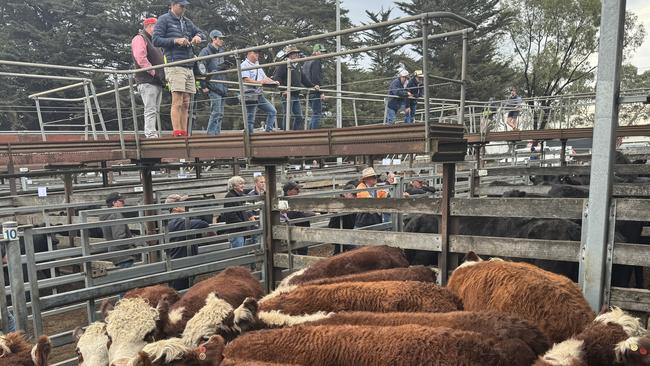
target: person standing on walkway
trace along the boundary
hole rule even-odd
[[[247,57],[241,64],[242,71],[240,76],[244,83],[256,85],[245,85],[242,101],[246,104],[248,131],[252,135],[254,128],[255,116],[257,108],[261,109],[262,111],[266,112],[266,117],[265,128],[266,132],[271,132],[275,126],[277,112],[275,108],[265,97],[263,93],[263,85],[278,85],[279,83],[268,77],[262,68],[258,68],[246,70],[246,68],[250,68],[259,66],[259,51],[256,50],[247,52]]]
[[[164,69],[160,68],[159,69],[137,72],[134,77],[137,84],[137,89],[143,101],[144,107],[144,133],[146,138],[158,138],[157,124],[162,96],[162,92],[165,81]],[[146,68],[163,64],[164,60],[162,52],[152,44],[152,37],[157,18],[146,18],[143,23],[143,29],[131,40],[132,55],[136,69]]]
[[[201,30],[190,20],[184,16],[186,9],[189,4],[188,0],[172,0],[169,12],[159,17],[154,29],[153,37],[153,46],[163,48],[166,63],[190,60],[194,58],[192,45],[198,45],[205,37]],[[194,62],[188,62],[180,65],[165,68],[165,76],[172,94],[171,113],[171,121],[173,129],[173,136],[187,136],[187,130],[189,107],[191,96],[197,92],[193,70]]]
[[[522,102],[522,98],[517,94],[517,89],[513,86],[511,89],[511,93],[508,101],[506,105],[510,110],[507,115],[506,124],[511,127],[513,131],[518,130],[518,118],[521,107]]]
[[[208,80],[201,80],[201,90],[209,96],[211,103],[211,112],[208,123],[207,130],[207,135],[219,135],[221,131],[221,127],[224,114],[224,99],[227,95],[228,89],[224,83],[217,82],[225,80],[225,75],[221,74],[215,74]],[[219,30],[212,30],[209,35],[211,43],[200,51],[199,57],[222,53],[225,51],[224,47],[224,39],[225,35]],[[223,57],[217,57],[206,60],[207,72],[210,73],[226,70],[228,67]]]
[[[282,93],[282,115],[287,112],[287,103],[290,103],[290,112],[291,130],[302,130],[304,126],[304,117],[300,100],[300,90],[293,88],[298,88],[302,87],[302,74],[297,64],[292,63],[278,66],[275,70],[272,79],[278,81],[283,86],[288,87],[288,75],[291,71],[291,88],[290,97],[288,90]],[[293,46],[287,46],[284,50],[284,59],[295,60],[300,57],[300,50]],[[283,130],[286,122],[286,115],[283,115],[279,124]]]
[[[407,100],[408,104],[409,110],[405,117],[405,123],[413,123],[415,120],[415,116],[417,107],[417,103],[419,99],[424,97],[424,76],[422,70],[416,70],[412,78],[408,81],[407,85],[406,90],[411,93],[411,97]]]
[[[410,115],[409,99],[413,95],[406,89],[409,73],[407,70],[401,70],[399,73],[397,78],[393,79],[389,87],[387,107],[387,125],[393,125],[400,109],[404,108],[406,117]]]
[[[302,68],[302,82],[305,87],[314,88],[308,94],[309,105],[311,109],[311,117],[309,127],[309,129],[317,129],[320,127],[320,123],[322,116],[322,102],[325,98],[325,96],[320,89],[323,77],[322,73],[322,63],[320,59],[305,62]],[[321,44],[314,44],[313,49],[312,56],[317,56],[322,54],[322,52],[326,52],[325,47]]]

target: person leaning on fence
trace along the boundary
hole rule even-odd
[[[409,195],[417,195],[432,194],[436,193],[435,188],[429,187],[424,179],[415,177],[417,178],[412,179],[410,186],[406,191]]]
[[[102,232],[104,240],[109,241],[132,238],[132,234],[127,224],[117,224],[113,225],[102,226]],[[125,207],[125,199],[119,192],[113,192],[108,195],[106,199],[107,207],[116,209]],[[134,263],[135,259],[133,256],[122,256],[111,259],[111,260],[116,267],[123,268],[131,267]],[[124,219],[125,218],[123,214],[119,212],[109,212],[99,216],[99,221],[104,221]],[[135,247],[129,243],[124,245],[112,246],[110,251],[116,251],[130,249]]]
[[[417,104],[418,100],[424,97],[424,76],[422,70],[416,70],[413,75],[413,76],[407,83],[406,90],[411,93],[411,97],[407,100],[408,104],[408,112],[405,117],[405,123],[413,123],[415,120],[415,116],[417,108]]]
[[[162,90],[165,83],[165,76],[163,68],[159,69],[137,72],[134,77],[137,84],[138,92],[143,100],[144,108],[144,133],[146,138],[158,138],[157,124],[162,96]],[[162,52],[152,44],[152,37],[157,18],[148,18],[143,21],[143,29],[131,40],[132,55],[135,67],[139,69],[164,64],[164,58]]]
[[[359,228],[378,224],[382,222],[382,215],[379,213],[358,213],[355,222],[355,228]],[[365,189],[375,187],[377,183],[377,175],[372,167],[370,167],[363,170],[360,182],[356,188],[359,189]],[[388,198],[388,193],[384,190],[373,190],[369,191],[362,191],[357,193],[356,198]]]
[[[209,96],[211,103],[211,112],[208,123],[207,130],[207,135],[219,135],[221,131],[221,127],[224,114],[224,99],[227,95],[228,89],[224,83],[217,82],[225,80],[225,75],[221,74],[216,74],[211,76],[210,80],[203,80],[200,82],[202,91]],[[224,39],[225,35],[219,30],[212,30],[209,35],[211,43],[200,51],[199,57],[222,53],[225,51],[224,47]],[[226,63],[224,57],[216,57],[205,61],[206,65],[206,72],[212,73],[228,69],[228,63]]]
[[[404,108],[405,114],[408,117],[410,113],[409,100],[412,95],[406,88],[408,80],[409,74],[408,70],[401,70],[398,75],[398,77],[392,80],[389,87],[387,107],[387,118],[386,120],[388,125],[393,125],[400,109]]]
[[[259,51],[255,50],[248,52],[246,58],[241,64],[242,71],[241,76],[244,83],[257,85],[244,85],[244,91],[243,100],[246,105],[248,130],[249,134],[253,134],[256,110],[258,108],[267,113],[266,116],[265,128],[266,132],[271,132],[275,126],[277,112],[274,106],[265,97],[263,93],[263,85],[276,85],[280,84],[267,76],[262,68],[258,68],[247,70],[244,69],[259,66]]]
[[[272,79],[278,81],[283,86],[288,87],[288,75],[290,66],[291,78],[291,86],[292,88],[289,99],[287,90],[282,93],[282,108],[280,122],[281,130],[286,122],[286,115],[287,103],[290,103],[290,112],[291,130],[302,130],[304,126],[304,118],[300,98],[300,89],[292,89],[302,87],[302,74],[298,64],[293,63],[290,65],[283,65],[277,66],[273,75]],[[284,50],[284,55],[283,59],[295,60],[300,57],[300,50],[293,46],[287,46]]]
[[[289,210],[281,214],[281,221],[287,222],[290,220],[306,218],[316,216],[316,214],[312,212],[306,211],[301,211]],[[287,197],[299,195],[300,191],[300,185],[293,181],[289,181],[283,185],[283,194]],[[304,255],[308,255],[308,247],[299,248],[294,251],[295,254]],[[296,226],[305,227],[310,227],[310,221],[304,221],[292,225]]]
[[[521,107],[522,99],[517,93],[516,87],[512,87],[510,96],[508,101],[506,105],[509,109],[506,122],[508,126],[514,130],[518,130],[518,120],[519,112]]]
[[[209,223],[199,218],[181,217],[176,217],[169,220],[167,224],[167,231],[170,233],[181,231],[196,230],[209,227]],[[190,245],[188,250],[188,245],[183,245],[178,247],[166,250],[168,257],[172,259],[177,259],[190,256],[194,256],[198,254],[198,245]],[[180,203],[187,200],[190,196],[177,194],[171,194],[165,199],[165,204]],[[181,290],[189,287],[189,279],[185,278],[181,278],[171,282],[170,286],[177,290]],[[195,239],[198,235],[186,235],[184,236],[173,237],[168,241],[173,242],[178,242]],[[180,214],[186,212],[186,208],[181,205],[169,209],[171,213],[176,213]]]
[[[194,58],[192,45],[200,43],[206,37],[196,25],[184,16],[186,7],[190,3],[186,0],[172,0],[169,12],[160,16],[155,26],[153,36],[153,45],[163,49],[166,63],[189,60]],[[187,136],[187,129],[190,99],[192,94],[196,94],[196,88],[193,70],[194,62],[189,62],[181,65],[165,68],[165,76],[172,94],[171,119],[173,130],[173,136]]]
[[[225,198],[232,198],[245,197],[246,195],[244,189],[246,181],[242,177],[238,176],[233,176],[228,181],[228,188],[229,190],[225,196]],[[221,214],[221,219],[227,224],[233,224],[256,220],[255,216],[251,215],[251,211],[243,210],[242,211],[228,212]],[[230,239],[231,246],[232,248],[243,247],[245,243],[245,236],[235,236]],[[247,227],[237,228],[226,230],[225,233],[235,233],[254,229],[250,226]],[[224,208],[231,207],[243,206],[245,202],[232,202],[228,203],[224,203]]]
[[[309,127],[309,129],[317,129],[320,127],[320,123],[322,116],[322,102],[326,97],[320,89],[323,77],[322,64],[320,59],[305,61],[302,67],[302,83],[305,87],[314,88],[308,92],[309,105],[311,109],[311,117]],[[325,47],[321,44],[315,44],[313,47],[312,56],[317,56],[322,54],[322,52],[326,52]]]

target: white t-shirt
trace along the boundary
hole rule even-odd
[[[267,78],[267,76],[261,67],[260,69],[242,70],[241,74],[241,78],[249,78],[255,81],[261,81]],[[259,87],[245,85],[245,91],[249,93],[252,89],[256,94],[260,94],[263,92],[263,88],[261,86]],[[253,63],[246,58],[241,64],[241,68],[243,69],[256,66],[259,66],[259,62]]]

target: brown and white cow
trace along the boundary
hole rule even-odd
[[[106,366],[109,364],[108,353],[108,348],[109,338],[106,329],[106,322],[100,321],[91,323],[85,330],[78,326],[73,332],[73,336],[77,340],[76,351],[79,366]]]
[[[601,314],[580,333],[565,341],[555,345],[536,362],[534,366],[601,366],[612,365],[629,360],[626,355],[630,355],[629,359],[634,359],[635,354],[640,348],[636,340],[645,335],[646,331],[641,324],[639,320],[625,313],[619,308],[614,307],[608,312]],[[633,362],[623,362],[627,365],[633,365]]]
[[[264,294],[259,280],[254,277],[248,269],[241,267],[229,267],[216,275],[195,284],[175,303],[171,306],[168,317],[165,321],[164,333],[168,337],[180,337],[189,326],[188,322],[203,308],[207,305],[209,299],[213,299],[209,307],[212,313],[216,311],[222,314],[226,314],[243,303],[247,297],[258,299]],[[216,310],[220,303],[224,308],[220,310]],[[194,342],[201,338],[194,337]],[[189,328],[188,332],[195,331]]]
[[[260,302],[260,311],[269,311],[276,310],[284,314],[293,315],[313,314],[319,312],[364,311],[389,312],[446,312],[458,310],[462,310],[462,303],[459,298],[447,289],[431,283],[408,281],[381,281],[377,282],[349,282],[321,285],[299,286],[291,292],[283,293]]]
[[[150,306],[155,307],[164,299],[171,304],[176,303],[180,298],[180,296],[176,290],[166,285],[158,284],[160,285],[148,286],[148,287],[132,289],[124,294],[123,298],[134,298],[136,297],[145,299],[149,302]]]
[[[468,260],[455,270],[449,280],[447,287],[462,299],[465,311],[497,311],[519,316],[536,324],[551,342],[561,342],[580,332],[596,317],[577,285],[567,278],[541,269],[530,264],[498,260],[482,261],[473,253],[468,253]]]
[[[30,344],[25,338],[22,333],[14,332],[4,335],[0,335],[0,366],[47,366],[49,356],[51,349],[50,339],[46,336],[39,337],[35,345]]]
[[[345,282],[365,282],[388,281],[409,281],[430,282],[435,283],[437,278],[436,274],[437,269],[430,268],[423,266],[411,266],[404,268],[399,268],[383,269],[346,275],[320,279],[306,282],[300,285],[324,285]]]
[[[252,332],[239,337],[226,346],[224,353],[225,359],[246,360],[307,365],[341,365],[370,366],[384,365],[399,366],[425,365],[528,366],[533,354],[523,355],[527,347],[521,342],[500,342],[483,334],[441,327],[428,327],[417,325],[408,325],[384,327],[380,326],[311,326],[301,326]]]
[[[646,336],[647,337],[632,337],[625,341],[618,344],[615,350],[616,353],[617,361],[627,366],[650,366],[650,338]]]
[[[363,247],[324,259],[317,262],[304,269],[294,273],[282,281],[279,287],[283,287],[289,285],[298,285],[307,282],[322,279],[364,272],[381,269],[408,267],[409,263],[401,249],[383,245],[381,246],[373,246]]]

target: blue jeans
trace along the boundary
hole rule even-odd
[[[211,101],[211,112],[207,128],[207,135],[216,135],[220,134],[222,122],[224,114],[224,97],[213,91],[209,91],[209,97]]]
[[[322,116],[322,107],[321,93],[309,93],[309,102],[311,110],[312,115],[311,116],[309,129],[317,129],[320,127],[320,123]]]
[[[276,115],[277,113],[275,108],[263,95],[259,95],[257,103],[246,103],[247,115],[247,121],[249,129],[249,134],[253,133],[256,110],[258,108],[265,112],[266,112],[266,131],[268,132],[272,131],[275,124]]]
[[[304,118],[302,110],[301,105],[300,99],[298,95],[292,95],[291,98],[291,130],[303,130],[304,124]],[[286,119],[286,114],[282,114],[280,126],[284,130]],[[283,108],[281,112],[286,113],[286,109],[287,107],[286,102],[286,98],[282,96],[282,104]]]
[[[387,108],[387,120],[386,120],[388,125],[393,125],[395,121],[397,112],[399,111],[395,110],[394,110],[390,108]]]
[[[414,123],[415,119],[415,115],[417,106],[417,100],[409,100],[410,106],[410,112],[405,115],[405,123]]]
[[[237,236],[239,237],[234,237],[230,239],[231,247],[232,248],[236,248],[243,247],[245,243],[245,238],[242,236]]]

